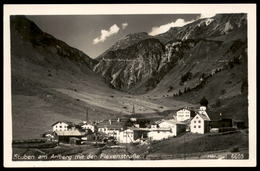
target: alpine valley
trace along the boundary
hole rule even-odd
[[[209,102],[208,113],[211,119],[218,117],[220,112],[226,117],[244,121],[248,125],[248,110],[247,51],[247,14],[218,14],[213,17],[199,19],[181,27],[175,27],[162,34],[152,36],[145,32],[129,34],[114,44],[102,54],[93,59],[79,50],[70,46],[64,42],[43,31],[33,22],[23,16],[11,16],[11,71],[13,138],[31,138],[38,137],[43,132],[49,129],[51,124],[58,120],[68,120],[77,122],[85,118],[86,107],[89,111],[89,120],[100,120],[115,117],[127,117],[131,115],[134,105],[137,116],[149,118],[172,117],[172,113],[183,106],[198,107],[200,99],[205,96]]]

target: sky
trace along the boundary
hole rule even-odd
[[[170,27],[182,26],[196,20],[196,19],[206,17],[212,17],[207,15],[197,14],[148,14],[146,15],[47,15],[27,16],[27,18],[33,21],[38,25],[40,29],[67,43],[67,44],[80,50],[92,58],[95,58],[101,54],[107,49],[120,39],[127,35],[127,34],[141,32],[146,32],[150,35],[155,35],[163,33],[169,30]]]

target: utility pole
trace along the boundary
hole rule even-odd
[[[86,121],[88,124],[88,106],[86,109]]]
[[[134,116],[135,112],[135,108],[133,103],[133,109],[132,113]]]
[[[183,136],[184,144],[183,142],[184,152],[183,150],[184,156],[184,161],[186,159],[185,150],[185,133]]]

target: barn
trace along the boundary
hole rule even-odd
[[[66,143],[77,144],[84,135],[85,133],[78,131],[80,130],[75,129],[74,130],[60,131],[55,131],[54,134],[60,144],[60,142],[62,143]]]

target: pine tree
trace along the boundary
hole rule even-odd
[[[208,101],[205,97],[205,95],[200,101],[200,105],[202,106],[206,106],[207,108],[208,102]]]

